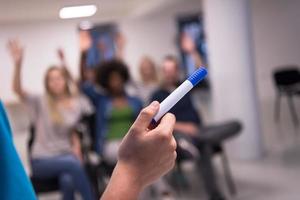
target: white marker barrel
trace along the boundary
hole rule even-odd
[[[161,101],[160,107],[158,112],[155,116],[154,118],[155,122],[158,122],[162,116],[170,110],[179,100],[193,88],[193,85],[190,81],[186,80],[177,88],[162,102]]]

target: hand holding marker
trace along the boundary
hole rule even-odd
[[[182,98],[194,87],[202,80],[206,77],[207,74],[207,70],[203,67],[201,67],[198,69],[186,80],[177,88],[165,99],[160,103],[160,107],[158,112],[154,117],[152,121],[150,126],[156,126],[157,123],[161,118],[164,115]]]

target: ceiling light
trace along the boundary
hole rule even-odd
[[[97,10],[97,7],[94,5],[85,5],[81,6],[78,6],[64,7],[60,10],[59,14],[60,18],[65,19],[72,18],[87,17],[91,16],[95,14]]]

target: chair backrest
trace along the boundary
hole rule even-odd
[[[273,76],[275,85],[280,88],[281,87],[290,86],[296,84],[300,82],[300,72],[298,67],[296,66],[288,66],[290,67],[286,67],[278,69],[275,72],[274,70]]]
[[[34,125],[31,124],[29,127],[29,137],[27,141],[27,151],[29,160],[31,159],[32,151],[33,144],[35,139],[35,129]]]
[[[81,135],[82,133],[84,137],[89,137],[85,139],[88,139],[90,142],[89,146],[90,145],[89,149],[94,151],[96,147],[96,127],[95,118],[96,116],[94,112],[93,114],[87,115],[82,116],[81,120],[79,121],[78,126],[80,126],[84,127],[84,130],[77,129],[75,126],[75,130],[76,128],[78,132],[82,132]],[[84,139],[83,137],[82,140],[84,140]]]

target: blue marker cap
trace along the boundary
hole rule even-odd
[[[207,74],[207,70],[203,67],[201,67],[198,69],[191,75],[190,76],[187,80],[189,80],[192,84],[194,86],[198,84]]]

